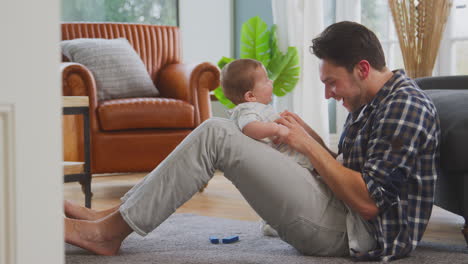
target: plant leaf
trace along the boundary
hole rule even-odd
[[[229,109],[230,109],[236,106],[227,98],[225,96],[221,86],[219,86],[214,90],[214,94],[218,101]],[[226,65],[231,62],[235,60],[236,59],[225,57],[223,56],[218,62],[218,67],[221,69]]]
[[[223,56],[218,62],[217,64],[220,69],[221,69],[227,64],[235,60],[236,59],[225,57]]]
[[[241,30],[241,51],[240,58],[246,58],[255,59],[263,63],[263,65],[268,65],[270,61],[271,57],[270,52],[270,34],[268,29],[268,25],[259,17],[255,16],[243,23]]]
[[[275,24],[271,26],[270,33],[270,55],[272,59],[279,53],[282,54],[278,47],[277,29],[277,25]]]
[[[292,91],[295,87],[299,79],[300,72],[298,52],[296,47],[289,47],[286,56],[285,54],[280,62],[278,57],[278,63],[271,65],[271,69],[277,69],[275,73],[276,77],[273,84],[273,93],[278,96],[283,96]]]
[[[278,63],[282,61],[282,57],[283,57],[282,53],[279,49],[277,43],[277,27],[274,23],[271,28],[270,33],[270,53],[271,59],[268,65],[265,65],[267,70],[268,78],[274,81],[276,78],[278,72],[278,68],[271,68],[271,66],[275,65],[279,66]]]
[[[221,85],[214,90],[214,94],[218,101],[229,109],[231,109],[235,107],[235,104],[231,102],[228,98],[226,98],[224,94]]]
[[[272,59],[269,64],[267,68],[268,68],[269,78],[274,82],[284,69],[289,62],[288,59],[287,55],[285,55],[280,52],[278,52]]]
[[[241,34],[241,58],[248,58],[258,60],[264,65],[267,70],[269,78],[273,81],[273,93],[277,96],[283,96],[294,89],[299,79],[300,71],[298,53],[296,47],[289,47],[287,53],[283,54],[278,48],[277,33],[277,26],[273,25],[269,31],[267,25],[260,17],[256,16],[248,20],[242,25]],[[230,109],[236,106],[230,100],[225,97],[221,86],[214,90],[214,94],[221,104]],[[222,57],[217,66],[221,69],[226,65],[235,59],[226,57]]]

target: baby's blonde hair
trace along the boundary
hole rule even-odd
[[[262,63],[256,60],[250,59],[237,59],[224,66],[221,72],[221,83],[224,94],[230,101],[237,105],[241,103],[245,102],[244,96],[246,92],[250,91],[254,88],[255,82],[254,74],[257,68],[264,67]]]

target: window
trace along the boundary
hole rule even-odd
[[[61,0],[62,5],[61,16],[63,21],[109,22],[118,22],[137,23],[178,26],[178,0]]]
[[[388,68],[392,70],[404,68],[404,64],[402,54],[399,45],[398,37],[394,25],[393,19],[388,4],[388,0],[361,0],[361,23],[370,29],[376,34],[380,41],[384,52]]]
[[[325,28],[332,24],[336,21],[336,1],[332,0],[334,1],[324,1],[324,6],[323,4],[324,12],[324,26]],[[328,102],[329,124],[329,133],[332,134],[336,134],[337,132],[336,111],[337,103],[336,105],[336,100],[332,99],[331,98]],[[335,141],[337,140],[332,139],[331,142],[336,145]]]
[[[466,25],[468,22],[468,0],[455,0],[453,3],[450,15],[447,24],[443,39],[441,44],[438,64],[436,68],[438,75],[468,75],[468,28]]]

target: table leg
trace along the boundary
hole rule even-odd
[[[91,199],[93,195],[93,194],[91,191],[91,181],[87,179],[83,179],[79,181],[83,194],[84,192],[85,198],[85,205],[87,208],[91,208]]]
[[[85,160],[84,169],[84,178],[85,176],[82,186],[84,188],[83,192],[85,193],[85,206],[89,208],[91,208],[91,199],[92,195],[91,188],[92,174],[91,176],[90,161],[91,163],[90,156],[90,134],[89,115],[89,111],[88,108],[83,116],[84,126],[84,162]]]

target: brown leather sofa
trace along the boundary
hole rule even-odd
[[[160,97],[142,98],[132,98],[98,101],[96,87],[92,73],[81,64],[66,62],[62,64],[63,95],[68,96],[88,95],[90,100],[91,173],[144,172],[152,170],[195,128],[202,122],[210,117],[211,113],[209,92],[215,89],[219,84],[219,69],[210,63],[204,63],[196,65],[186,65],[181,62],[181,45],[178,27],[119,23],[63,23],[61,27],[63,40],[79,38],[127,38],[141,58],[160,93]],[[65,160],[81,159],[83,148],[79,145],[83,142],[76,139],[81,131],[79,118],[64,120],[65,156]]]

